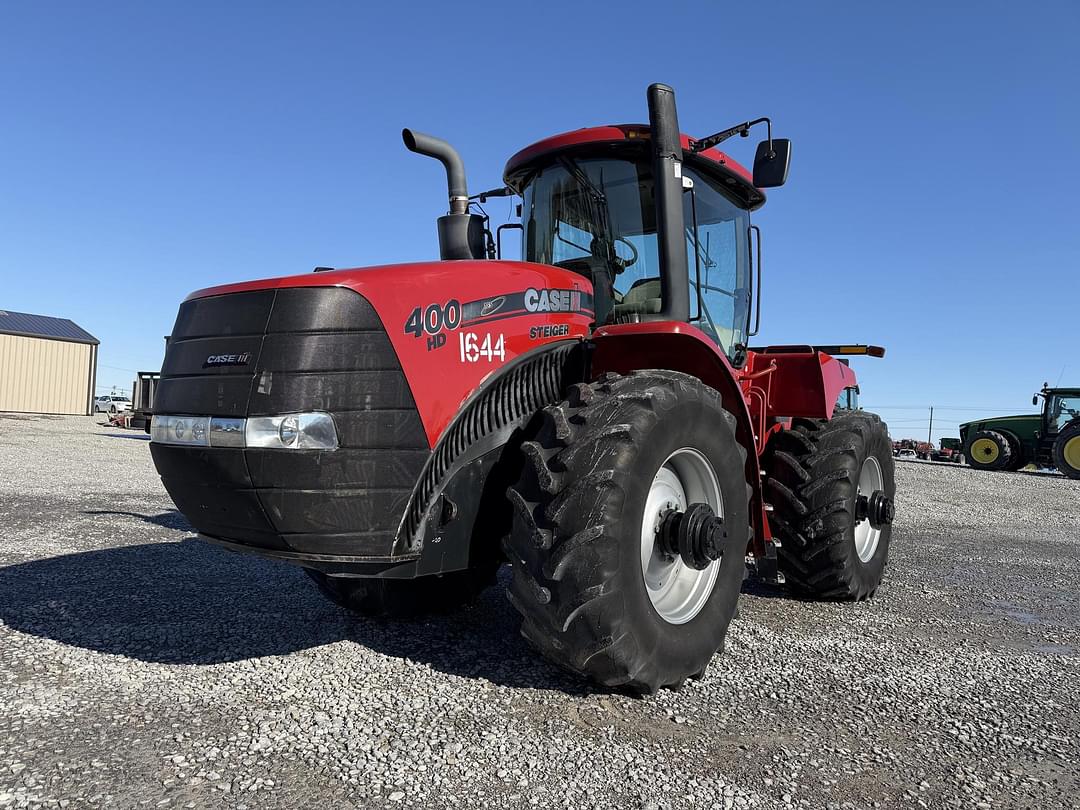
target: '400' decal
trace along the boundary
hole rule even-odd
[[[441,333],[445,329],[455,329],[461,323],[461,303],[455,299],[451,299],[444,306],[436,303],[430,304],[423,308],[416,308],[410,313],[404,328],[405,334],[412,334],[416,339],[428,334],[427,347],[429,351],[443,346],[446,342],[446,335]]]

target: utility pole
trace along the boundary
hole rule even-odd
[[[929,423],[928,434],[928,444],[932,444],[932,436],[933,414],[933,406],[931,406],[930,409]]]

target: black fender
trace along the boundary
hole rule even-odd
[[[440,438],[419,477],[397,531],[393,556],[420,556],[411,575],[433,574],[465,569],[493,555],[501,555],[500,539],[511,529],[512,512],[504,491],[517,479],[522,464],[519,450],[526,428],[542,408],[562,400],[568,386],[585,380],[588,345],[580,339],[548,343],[515,359],[498,370],[467,399]]]

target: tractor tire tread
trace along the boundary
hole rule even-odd
[[[854,520],[851,504],[857,491],[859,454],[877,433],[887,435],[887,428],[877,415],[862,410],[836,416],[830,420],[794,419],[789,430],[779,432],[770,442],[762,462],[768,474],[765,487],[766,498],[773,506],[770,522],[783,542],[777,550],[778,562],[787,582],[796,590],[819,599],[847,601],[859,601],[870,598],[877,589],[877,581],[868,582],[856,572],[849,558],[849,536]]]
[[[507,491],[515,513],[514,531],[502,541],[513,570],[508,592],[509,601],[522,616],[521,634],[532,646],[564,669],[587,676],[606,686],[647,694],[682,683],[690,673],[675,671],[638,648],[638,641],[619,616],[623,596],[615,583],[612,549],[618,540],[609,533],[608,521],[621,509],[629,482],[627,469],[612,460],[636,458],[651,427],[684,396],[708,399],[721,411],[719,394],[692,377],[675,372],[648,370],[622,375],[606,374],[594,382],[571,385],[566,401],[544,408],[537,438],[525,443],[527,462],[518,483]],[[734,436],[735,417],[723,409],[725,421]],[[553,537],[550,548],[542,548],[536,537]],[[746,452],[740,447],[740,469],[745,468]]]
[[[1080,479],[1080,469],[1072,467],[1065,457],[1065,447],[1067,443],[1080,437],[1080,421],[1075,421],[1061,430],[1054,442],[1052,449],[1052,456],[1056,467],[1062,474],[1071,479]]]

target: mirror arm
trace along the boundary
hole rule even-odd
[[[487,202],[488,198],[513,196],[516,192],[512,189],[506,186],[493,189],[469,196],[469,201],[477,200],[482,204]]]
[[[695,154],[714,147],[734,136],[748,137],[750,128],[761,123],[766,123],[768,132],[767,137],[769,145],[769,155],[770,159],[775,156],[772,145],[771,120],[767,117],[761,117],[735,126],[698,140],[692,140],[690,144],[690,151]]]

